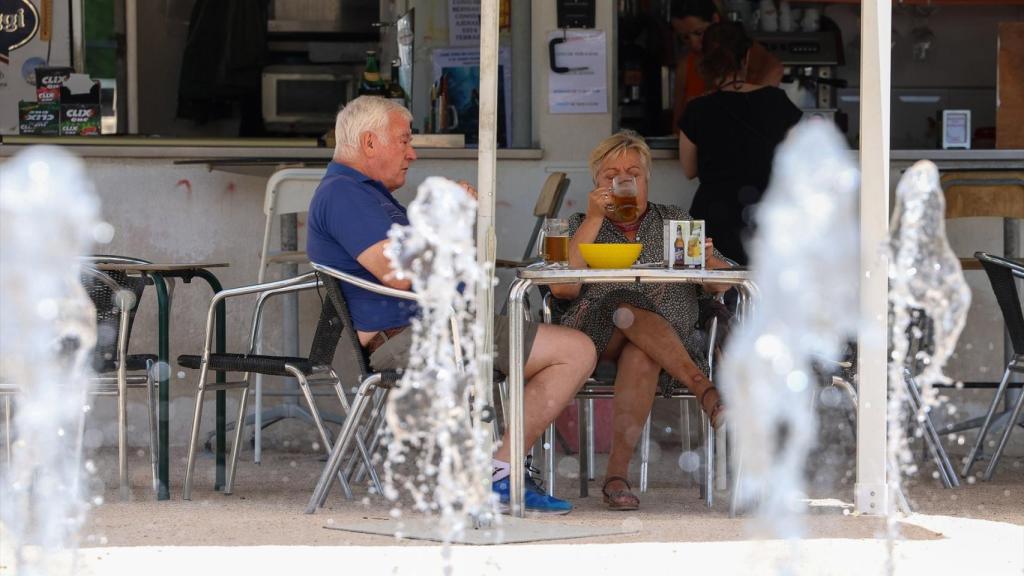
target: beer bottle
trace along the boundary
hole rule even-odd
[[[682,224],[677,224],[677,228],[676,237],[674,243],[674,260],[678,263],[682,264],[685,258],[686,250],[686,245],[683,236]]]
[[[406,94],[399,81],[399,71],[400,61],[396,59],[391,61],[391,73],[390,80],[387,86],[387,98],[404,107],[407,106],[406,99]]]
[[[359,95],[386,96],[386,90],[380,74],[377,53],[373,50],[366,50],[366,62],[359,87],[358,92]]]

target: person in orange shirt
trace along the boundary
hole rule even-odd
[[[721,13],[714,0],[673,0],[671,4],[671,24],[674,30],[682,39],[688,48],[687,56],[677,61],[674,87],[673,126],[677,126],[687,104],[693,99],[706,93],[715,87],[708,87],[699,71],[699,66],[702,55],[702,42],[704,31],[710,26],[723,20]],[[747,80],[752,83],[765,86],[778,86],[782,80],[783,68],[781,62],[762,45],[754,41],[748,56]]]

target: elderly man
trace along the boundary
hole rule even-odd
[[[311,260],[386,286],[408,291],[411,282],[395,279],[385,252],[388,231],[393,224],[408,225],[406,210],[391,194],[405,184],[408,169],[417,156],[411,144],[411,115],[404,107],[379,97],[362,96],[352,101],[339,112],[335,126],[336,144],[334,156],[310,206],[307,250]],[[597,356],[591,340],[579,331],[561,326],[532,324],[526,327],[526,348],[529,352],[524,371],[528,381],[525,391],[525,445],[530,446],[570,401],[594,368]],[[375,371],[405,367],[411,342],[410,320],[418,310],[405,301],[343,284],[343,289],[360,340]],[[531,479],[527,478],[526,509],[534,512],[565,514],[573,508],[569,502],[546,495]],[[492,483],[501,503],[507,504],[509,495],[509,444],[506,437],[494,456]],[[508,329],[506,320],[498,317],[494,325],[498,350],[495,365],[504,372],[508,371]],[[477,192],[467,183],[460,183],[472,196]]]

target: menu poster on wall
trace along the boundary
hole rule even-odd
[[[3,16],[3,32],[0,36],[0,90],[0,134],[17,134],[19,122],[19,101],[34,102],[36,98],[36,68],[40,66],[71,66],[70,17],[70,7],[68,2],[42,2],[38,0],[0,0],[0,12]]]
[[[480,0],[449,0],[448,4],[449,16],[449,44],[455,46],[480,45],[480,21],[481,13]]]
[[[608,112],[608,80],[606,60],[606,43],[605,32],[592,30],[560,30],[547,33],[548,43],[554,42],[555,62],[549,63],[549,80],[548,84],[549,114],[579,114],[590,113],[603,114]]]
[[[454,125],[447,131],[466,134],[466,144],[472,146],[478,143],[480,67],[480,57],[479,48],[441,48],[432,51],[433,80],[436,86],[445,86],[447,105],[454,108]],[[511,51],[509,47],[499,47],[498,99],[498,131],[497,140],[499,146],[510,147],[512,139],[511,88]],[[443,76],[445,81],[441,82]]]

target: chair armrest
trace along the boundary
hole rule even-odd
[[[281,293],[310,288],[316,285],[317,279],[315,273],[309,272],[292,278],[222,290],[213,295],[208,309],[204,343],[203,348],[203,357],[208,359],[212,344],[217,306],[224,300],[238,296],[268,292],[275,293]]]
[[[418,294],[410,291],[399,290],[385,286],[348,274],[327,266],[313,262],[310,263],[313,269],[338,280],[361,288],[377,294],[388,296],[419,302],[420,298]]]
[[[264,291],[259,294],[254,310],[252,323],[251,327],[249,353],[252,354],[257,353],[263,311],[265,302],[272,297],[277,295],[308,290],[317,288],[322,285],[321,281],[317,278],[312,281]]]
[[[552,303],[553,297],[552,293],[549,291],[544,293],[542,300],[542,317],[544,323],[549,324],[552,322]]]

